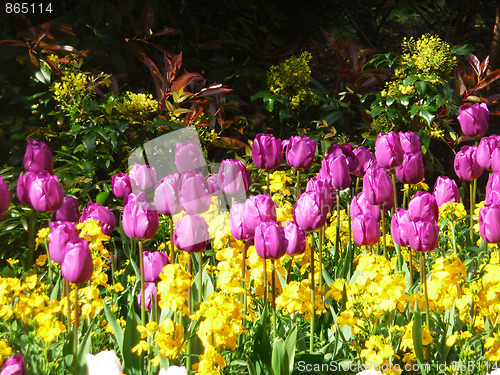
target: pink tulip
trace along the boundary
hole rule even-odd
[[[75,283],[83,283],[89,281],[92,276],[94,270],[92,256],[90,249],[86,240],[80,237],[79,239],[70,241],[66,244],[64,257],[61,266],[61,272],[63,277],[70,282]]]
[[[27,144],[26,151],[24,157],[24,167],[26,171],[31,171],[36,172],[42,170],[52,173],[53,169],[53,156],[47,144],[41,141],[37,141],[33,139],[28,139]]]
[[[176,224],[173,239],[174,237],[174,243],[177,248],[190,253],[204,251],[207,247],[209,238],[208,225],[203,217],[198,214],[191,214],[187,213],[179,218]]]

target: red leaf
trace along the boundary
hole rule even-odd
[[[13,47],[11,46],[19,47],[23,47],[27,48],[29,47],[27,43],[23,41],[17,40],[4,40],[0,41],[0,47]]]
[[[481,71],[480,65],[481,65],[479,60],[476,56],[471,53],[469,53],[466,57],[476,72],[478,76],[480,75],[480,71]]]
[[[203,97],[216,95],[219,94],[225,94],[234,90],[224,87],[220,84],[215,84],[203,89],[199,92],[194,95]]]
[[[500,69],[497,69],[486,76],[482,79],[478,85],[477,84],[476,90],[480,90],[485,87],[489,85],[492,82],[500,78]]]
[[[178,78],[172,83],[171,88],[172,91],[178,91],[181,89],[183,89],[192,82],[195,81],[203,80],[203,78],[200,74],[196,73],[187,73]]]
[[[74,47],[67,45],[48,45],[44,46],[42,51],[44,52],[49,51],[62,51],[67,52],[78,55],[83,57],[84,55]]]
[[[485,72],[489,64],[489,56],[487,56],[483,61],[480,66],[480,70],[481,76]]]

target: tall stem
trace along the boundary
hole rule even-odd
[[[385,237],[386,232],[385,223],[385,213],[383,205],[381,205],[381,212],[382,226],[382,230],[383,248],[383,256],[387,258],[386,239],[386,235]]]
[[[311,260],[310,258],[311,264],[311,295],[312,309],[310,321],[310,353],[312,353],[314,349],[314,342],[315,320],[315,283],[314,272],[315,274],[314,265],[314,236],[312,231],[311,233]]]
[[[453,252],[455,257],[457,257],[457,248],[456,243],[455,230],[455,226],[453,222],[453,219],[450,219],[450,223],[452,234],[452,238]]]
[[[277,327],[276,306],[276,295],[275,274],[275,259],[271,259],[272,267],[272,299],[273,319],[273,341],[276,339],[277,335]]]
[[[146,323],[145,295],[145,279],[144,270],[143,249],[143,244],[141,240],[140,239],[138,243],[139,247],[139,262],[140,266],[141,298],[141,323],[144,327]]]
[[[73,358],[73,365],[74,375],[77,375],[78,373],[77,352],[78,354],[78,337],[79,315],[79,306],[78,293],[79,287],[78,289],[78,284],[75,284],[75,314],[73,330],[74,330],[74,344],[73,351],[74,349]]]
[[[396,176],[394,170],[391,173],[393,189],[394,191],[394,211],[397,207],[398,209],[397,189],[397,185]]]
[[[265,259],[263,259],[263,279],[264,297],[264,306],[268,305],[267,304],[268,298],[268,294],[267,275],[267,260]]]
[[[203,256],[203,252],[199,252],[199,270],[198,289],[198,298],[200,305],[203,299]]]
[[[319,286],[321,290],[323,287],[323,278],[322,274],[323,266],[322,257],[323,237],[324,231],[324,227],[325,226],[321,227],[318,233],[319,237],[319,246],[318,250],[319,256]]]
[[[71,299],[70,294],[71,288],[70,290],[70,285],[69,281],[65,279],[64,285],[67,299],[67,312],[68,326],[67,330],[69,334],[70,331],[71,325]]]
[[[247,313],[247,302],[246,281],[246,267],[247,247],[247,241],[243,239],[243,248],[241,266],[241,282],[243,290],[243,296],[244,310],[245,316]]]
[[[409,255],[409,263],[410,281],[410,288],[412,287],[414,283],[413,276],[413,264],[412,253],[412,249],[411,247],[407,247]]]
[[[335,239],[334,258],[334,265],[337,269],[336,270],[337,273],[338,265],[339,252],[340,244],[340,199],[339,192],[337,189],[336,194],[336,235]]]
[[[175,263],[175,251],[173,239],[174,227],[174,221],[173,216],[170,216],[169,225],[170,245],[170,263]]]
[[[187,342],[186,355],[187,353],[186,360],[186,368],[189,372],[191,368],[191,338],[188,338]],[[190,315],[194,314],[193,313],[192,296],[192,289],[191,284],[188,290],[188,307]],[[188,253],[188,272],[191,276],[192,272],[192,263],[191,254]]]
[[[477,179],[474,179],[472,183],[470,183],[470,237],[472,244],[474,240],[474,232],[473,230],[474,222],[473,218],[474,214],[476,195],[477,187]]]
[[[26,271],[32,267],[33,263],[34,250],[35,246],[36,234],[36,212],[34,208],[30,208],[28,227],[28,253],[26,263]]]
[[[301,171],[300,169],[296,169],[297,174],[296,189],[296,197],[298,198],[300,196],[301,180]]]
[[[426,311],[426,319],[427,329],[430,329],[429,305],[428,294],[426,276],[426,269],[425,252],[420,252],[420,266],[421,278],[423,283],[425,295]]]

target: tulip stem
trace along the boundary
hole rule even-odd
[[[412,251],[411,247],[407,247],[409,255],[409,264],[410,282],[410,288],[412,287],[414,283],[413,276],[413,266]]]
[[[276,339],[277,335],[277,327],[276,306],[276,295],[275,274],[275,259],[271,259],[272,267],[272,298],[273,318],[273,341]]]
[[[270,186],[270,171],[267,171],[267,191],[271,197]]]
[[[312,308],[310,322],[310,353],[314,352],[314,342],[315,320],[315,313],[314,309],[315,299],[315,283],[314,272],[315,274],[314,267],[314,232],[311,232],[311,298]]]
[[[74,348],[73,359],[74,371],[74,375],[78,375],[77,351],[78,353],[78,327],[79,323],[78,320],[79,308],[78,293],[79,287],[78,289],[78,284],[75,284],[75,314],[73,330],[74,330]]]
[[[36,234],[36,212],[34,208],[30,208],[28,228],[28,253],[26,263],[26,272],[32,267],[33,263],[34,250],[35,246]]]
[[[456,243],[455,230],[455,226],[453,222],[453,219],[450,219],[450,225],[452,233],[453,250],[454,256],[455,257],[457,257],[457,248]]]
[[[383,247],[383,256],[387,258],[386,240],[386,236],[385,219],[385,213],[383,205],[379,206],[381,207],[382,233]]]
[[[65,279],[64,286],[65,291],[67,299],[67,311],[68,327],[67,331],[70,332],[71,324],[71,303],[70,290],[71,292],[69,281]]]
[[[267,261],[264,257],[263,262],[263,278],[264,296],[264,308],[267,304],[268,297],[267,278]]]
[[[338,275],[338,263],[340,243],[340,199],[339,190],[337,190],[336,193],[336,235],[335,239],[334,258],[334,267],[336,267],[336,272]]]
[[[175,263],[175,252],[173,239],[174,227],[174,221],[173,216],[170,216],[169,225],[170,246],[170,263]]]
[[[144,327],[146,323],[145,295],[145,279],[144,270],[143,249],[143,244],[141,240],[138,242],[139,248],[139,260],[140,266],[141,298],[141,323]]]
[[[420,252],[420,264],[421,282],[423,282],[424,290],[425,294],[426,312],[426,319],[427,329],[430,329],[430,325],[429,306],[428,293],[427,284],[426,277],[427,279],[426,272],[426,267],[425,252]]]
[[[199,252],[199,270],[198,289],[198,296],[199,302],[201,305],[203,298],[203,272],[202,274],[203,268],[203,252]]]
[[[319,257],[319,286],[321,290],[323,287],[323,278],[322,273],[323,267],[322,256],[323,236],[324,231],[324,227],[325,226],[321,227],[318,234],[319,238],[319,245],[318,249]]]
[[[241,266],[241,282],[243,290],[243,296],[244,310],[245,316],[247,313],[247,302],[246,281],[246,267],[247,247],[247,241],[243,239],[243,248]]]
[[[189,372],[191,368],[191,339],[190,334],[187,339],[186,358],[186,368]],[[188,290],[188,307],[190,315],[194,314],[193,313],[192,298],[192,289],[191,284]],[[192,262],[191,255],[192,254],[188,253],[188,272],[191,276],[192,272]]]
[[[397,187],[396,176],[394,171],[392,171],[391,175],[392,179],[392,183],[394,192],[394,206],[393,211],[397,208],[398,208],[397,190]]]
[[[301,180],[301,171],[300,169],[296,169],[297,174],[296,189],[296,197],[298,198],[300,196]]]
[[[475,242],[474,241],[474,233],[473,229],[474,223],[473,217],[474,217],[475,202],[477,187],[477,179],[474,179],[472,183],[470,183],[470,235],[471,243]]]

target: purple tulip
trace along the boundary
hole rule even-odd
[[[182,175],[180,182],[180,189],[179,193],[180,203],[183,209],[188,213],[202,213],[206,211],[210,208],[211,200],[211,196],[206,179],[203,174],[194,170],[189,170]]]
[[[31,206],[31,203],[29,195],[29,187],[37,175],[42,176],[50,176],[50,173],[46,171],[42,171],[34,172],[29,171],[20,174],[17,184],[17,190],[16,188],[18,198],[21,204]]]
[[[299,136],[294,136],[289,139],[283,143],[286,148],[286,152],[285,154],[287,162],[290,166],[299,169],[307,169],[313,164],[315,155],[317,142],[311,138],[304,135]]]
[[[28,198],[33,208],[37,211],[45,213],[58,211],[61,208],[64,200],[64,192],[57,177],[58,176],[37,172],[29,184]]]
[[[241,161],[237,160],[226,159],[222,161],[217,176],[217,182],[219,187],[225,194],[233,196],[245,196],[251,182],[250,173]]]
[[[63,203],[60,209],[54,212],[52,216],[52,221],[67,221],[78,222],[80,217],[79,207],[78,202],[76,198],[72,196],[65,196],[63,199]]]
[[[16,354],[9,357],[9,358],[5,363],[0,374],[1,375],[27,375],[27,369],[22,354]]]
[[[230,231],[233,237],[238,240],[248,240],[253,238],[254,231],[251,233],[247,232],[243,224],[245,217],[243,214],[244,204],[238,202],[234,202],[231,208],[229,221]]]
[[[358,166],[357,158],[352,150],[352,146],[347,143],[345,144],[333,144],[328,152],[328,155],[332,155],[336,156],[343,155],[346,157],[346,161],[348,166],[349,172],[350,173],[354,172]]]
[[[135,194],[133,193],[128,196],[129,198],[123,209],[122,226],[125,233],[128,237],[140,240],[147,240],[152,238],[158,230],[159,224],[159,218],[158,213],[151,205],[145,193]]]
[[[223,193],[218,184],[217,179],[218,175],[211,175],[206,178],[206,179],[209,191],[209,193],[213,196],[222,197]]]
[[[401,146],[404,153],[409,153],[413,154],[422,152],[421,151],[421,143],[420,139],[416,133],[412,132],[399,132],[398,134]]]
[[[433,250],[437,247],[438,243],[439,235],[439,229],[436,221],[432,220],[419,220],[410,222],[409,227],[409,244],[413,250],[420,252],[429,252]]]
[[[486,195],[490,194],[492,190],[499,191],[500,191],[500,172],[493,172],[489,177],[486,188]]]
[[[492,152],[491,157],[491,169],[493,172],[497,172],[500,171],[500,146],[499,148],[495,148]]]
[[[7,184],[6,184],[1,176],[0,177],[0,220],[2,216],[7,211],[10,205],[11,200],[10,195]]]
[[[431,219],[436,221],[438,220],[439,212],[438,206],[435,198],[433,194],[426,192],[418,191],[410,201],[408,205],[408,212],[411,219],[415,221],[418,220]]]
[[[66,244],[64,257],[61,266],[61,273],[64,278],[70,282],[75,283],[83,283],[89,281],[94,271],[92,255],[90,249],[86,240],[82,238],[77,239],[72,241],[70,241]]]
[[[152,282],[159,281],[160,277],[159,277],[162,271],[164,266],[170,264],[168,256],[165,252],[157,251],[152,252],[144,251],[143,253],[144,275],[144,279],[148,282]]]
[[[477,152],[477,162],[482,169],[488,170],[492,170],[493,154],[495,150],[500,149],[500,136],[495,134],[488,137],[482,138],[478,145]]]
[[[406,153],[405,152],[402,164],[395,169],[396,175],[399,181],[405,184],[413,185],[421,182],[424,178],[425,169],[424,168],[422,153],[419,152],[414,154]]]
[[[282,164],[283,158],[283,147],[281,139],[277,138],[270,134],[259,133],[256,136],[252,144],[252,159],[256,166],[261,169],[272,170],[276,169]]]
[[[145,310],[147,311],[151,311],[156,295],[156,284],[153,282],[149,282],[145,283]],[[139,308],[141,308],[142,304],[142,290],[139,289],[139,292],[137,298],[137,303]]]
[[[156,173],[155,169],[148,165],[135,163],[129,172],[129,174],[132,190],[134,192],[146,192],[154,190],[156,186],[157,182]]]
[[[261,195],[253,195],[246,199],[242,212],[243,220],[243,227],[244,233],[253,237],[255,232],[255,228],[263,221],[276,220],[276,205],[268,193]]]
[[[398,134],[392,131],[387,134],[379,133],[375,145],[375,156],[378,163],[381,167],[388,169],[392,169],[400,165],[403,161],[403,150],[401,146],[400,139]]]
[[[326,206],[329,212],[332,209],[333,205],[336,201],[336,191],[332,187],[328,180],[323,179],[319,176],[317,177],[312,177],[308,182],[306,186],[306,192],[317,191],[319,192],[322,198],[325,208]]]
[[[306,232],[301,229],[294,221],[287,221],[284,225],[283,229],[285,237],[288,242],[288,245],[286,249],[286,254],[293,256],[294,255],[299,255],[304,253],[306,249]]]
[[[177,169],[180,174],[184,173],[190,170],[196,170],[197,172],[201,172],[205,169],[206,165],[205,159],[200,145],[196,143],[191,141],[181,143],[177,143],[176,147],[175,156],[175,162]]]
[[[360,146],[353,150],[356,160],[357,168],[351,173],[354,175],[359,177],[363,177],[370,165],[375,159],[373,152],[369,149],[363,146]]]
[[[305,231],[312,231],[320,228],[325,225],[327,219],[327,215],[329,211],[329,207],[324,205],[324,200],[319,192],[315,191],[312,191],[301,194],[295,203],[293,215],[295,221],[299,227]]]
[[[489,243],[500,243],[500,207],[491,205],[489,206],[485,206],[479,210],[479,228],[482,239]]]
[[[351,202],[350,209],[350,214],[352,219],[359,215],[367,213],[371,215],[376,221],[380,221],[381,215],[381,211],[379,206],[371,204],[366,198],[364,192],[361,192],[354,197]]]
[[[379,222],[371,215],[367,213],[362,214],[358,215],[352,220],[352,234],[354,242],[359,245],[364,246],[371,246],[375,244],[379,241],[381,235]]]
[[[434,192],[433,192],[436,202],[439,207],[447,202],[453,202],[457,203],[460,202],[460,196],[458,188],[456,182],[448,177],[439,176],[436,181],[434,188]]]
[[[394,193],[391,176],[383,168],[374,166],[367,170],[363,180],[363,188],[364,194],[368,202],[374,205],[383,205],[386,211],[391,209],[394,205]]]
[[[462,147],[455,157],[454,164],[454,168],[457,175],[460,179],[467,181],[473,180],[478,178],[482,175],[483,170],[477,162],[477,146],[466,146],[468,145]]]
[[[109,208],[98,203],[93,203],[89,202],[83,210],[80,220],[82,223],[88,220],[94,219],[98,221],[101,228],[103,234],[110,236],[115,228],[116,224],[116,218]]]
[[[132,193],[132,185],[131,181],[130,176],[124,173],[119,173],[112,176],[112,192],[117,198],[122,199],[128,194]]]
[[[209,238],[208,225],[203,217],[198,214],[191,214],[187,213],[179,218],[176,224],[173,238],[175,246],[180,249],[189,253],[204,251],[207,247]]]
[[[155,208],[162,214],[171,216],[177,214],[182,211],[179,195],[180,187],[180,181],[181,179],[179,173],[174,173],[168,175],[160,180],[158,185],[155,190],[154,199]]]
[[[391,220],[391,235],[395,243],[400,246],[409,246],[409,227],[411,220],[408,211],[402,208],[396,208]]]
[[[26,151],[24,157],[24,167],[26,171],[31,171],[36,172],[42,170],[52,173],[53,169],[53,156],[47,144],[41,141],[37,141],[33,139],[28,139],[27,144]]]
[[[476,103],[471,106],[468,104],[463,105],[459,107],[459,111],[458,120],[460,124],[462,131],[465,135],[469,137],[473,137],[484,136],[487,132],[489,124],[489,110],[486,103]]]
[[[351,182],[351,178],[349,169],[347,163],[347,159],[344,154],[336,155],[333,153],[327,155],[323,161],[319,175],[320,177],[324,177],[329,181],[332,186],[334,190],[343,190],[350,186]]]
[[[66,246],[69,241],[77,241],[79,238],[79,233],[76,226],[76,222],[68,221],[52,221],[50,224],[50,228],[51,232],[48,236],[49,241],[48,246],[49,255],[51,259],[55,262],[60,265],[62,264],[64,258]]]
[[[259,224],[255,230],[255,238],[254,242],[256,251],[259,256],[264,259],[279,259],[285,254],[288,246],[288,240],[286,239],[284,231],[280,222],[272,221],[264,221]]]

